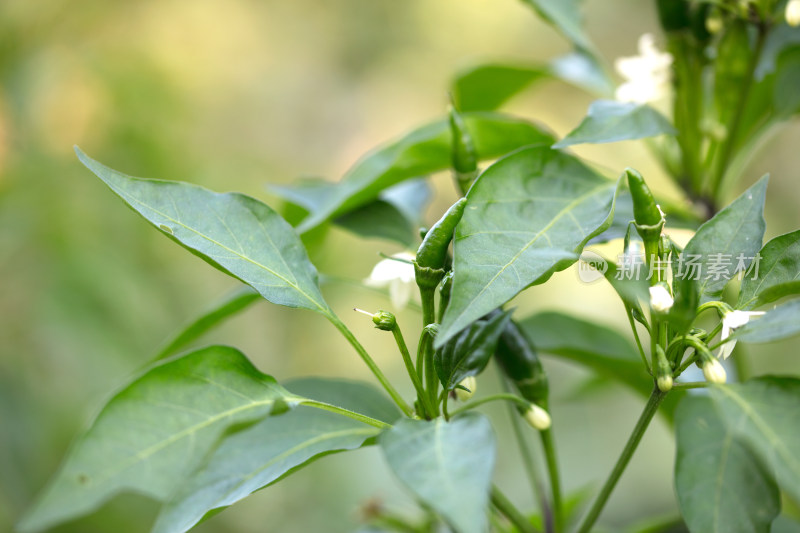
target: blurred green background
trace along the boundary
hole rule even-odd
[[[3,0],[0,4],[0,277],[0,531],[8,530],[55,470],[71,441],[110,395],[146,364],[170,333],[237,285],[148,228],[77,161],[71,149],[74,143],[102,162],[133,175],[190,181],[218,190],[238,190],[270,201],[264,185],[310,175],[336,179],[366,150],[444,112],[451,73],[482,59],[547,60],[569,47],[518,0],[193,0],[128,0],[120,3],[95,0]],[[390,476],[375,448],[328,457],[201,525],[196,531],[278,532],[351,531],[359,526],[359,506],[376,497],[393,509],[414,511],[414,504]],[[548,359],[554,392],[556,431],[567,490],[595,489],[609,470],[640,408],[642,400],[616,387],[592,388],[593,401],[585,402],[585,372]],[[370,379],[355,354],[327,323],[311,313],[276,307],[264,301],[206,337],[206,341],[235,344],[278,380],[308,374]],[[612,529],[644,518],[676,513],[671,481],[673,448],[667,428],[659,422],[647,436],[602,518]],[[800,227],[797,147],[800,129],[795,123],[773,137],[745,173],[743,186],[769,170],[773,175],[768,196],[768,238]],[[571,269],[519,300],[519,316],[537,309],[574,310],[624,330],[624,315],[604,285],[581,285]],[[587,29],[607,58],[633,54],[639,34],[657,29],[650,2],[588,1]],[[397,382],[404,369],[388,338],[348,309],[388,307],[388,300],[350,285],[327,286],[328,300]],[[542,122],[562,135],[579,122],[591,98],[577,90],[550,82],[513,101],[508,110]],[[322,272],[359,280],[367,276],[379,252],[396,253],[396,244],[360,240],[338,229],[312,258]],[[64,532],[146,532],[158,508],[151,502],[129,495],[116,499],[98,514],[57,529]],[[628,165],[639,167],[662,195],[676,195],[639,143],[622,143],[578,149],[578,153],[616,172]],[[797,372],[797,341],[746,350],[755,373]],[[529,509],[531,498],[513,446],[508,442],[498,459],[497,480],[517,503]],[[428,210],[432,222],[456,197],[447,175],[432,180],[441,197]],[[504,409],[488,410],[502,439],[510,433]],[[409,337],[419,320],[412,310],[399,314]],[[479,380],[484,391],[496,388],[497,380],[491,371]]]

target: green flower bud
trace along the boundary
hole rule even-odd
[[[535,404],[531,404],[529,408],[524,412],[523,416],[528,424],[535,429],[542,431],[549,429],[551,425],[551,418],[547,411]]]
[[[378,312],[372,315],[373,322],[378,329],[385,331],[392,331],[396,326],[396,320],[395,316],[391,313],[383,310],[379,310]]]
[[[470,376],[463,379],[458,385],[455,389],[455,393],[458,400],[462,402],[466,402],[472,397],[477,386],[477,381],[474,376]]]
[[[438,323],[433,323],[426,325],[423,329],[423,333],[431,336],[431,338],[435,338],[438,333],[440,326]]]
[[[656,349],[657,358],[656,359],[657,366],[656,371],[656,383],[660,391],[667,392],[671,390],[673,386],[673,371],[671,366],[665,355],[663,348],[657,344]]]

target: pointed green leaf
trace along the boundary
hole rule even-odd
[[[496,313],[493,317],[478,320],[452,338],[434,353],[434,366],[437,374],[445,390],[449,391],[454,389],[461,381],[467,377],[476,375],[483,371],[495,349],[499,338],[511,317],[511,311]]]
[[[749,309],[773,302],[786,296],[800,294],[800,230],[771,239],[759,252],[758,272],[751,275],[746,275],[742,281],[737,308],[742,309]]]
[[[277,481],[326,454],[359,448],[380,433],[379,429],[337,414],[301,405],[292,411],[279,417],[270,417],[225,439],[204,465],[195,472],[178,493],[161,511],[152,533],[177,533],[186,531],[199,522],[207,513],[224,508]],[[386,396],[367,384],[342,380],[315,378],[306,378],[287,383],[286,388],[295,394],[355,411],[388,423],[394,422],[401,414],[397,408]]]
[[[772,521],[780,511],[780,494],[769,470],[753,453],[732,427],[728,426],[717,411],[713,400],[703,396],[689,396],[680,404],[676,414],[677,426],[676,430],[677,450],[675,466],[675,486],[681,511],[691,532],[706,533],[768,533]]]
[[[593,45],[583,31],[581,18],[580,7],[581,0],[524,0],[522,1],[532,7],[544,20],[550,24],[565,37],[580,48],[590,50],[594,48]]]
[[[633,103],[604,100],[597,100],[590,105],[587,115],[578,127],[573,130],[563,139],[552,147],[559,148],[580,144],[591,143],[596,144],[638,139],[667,134],[675,134],[676,131],[666,118],[654,109],[646,105]]]
[[[643,366],[640,356],[630,341],[615,330],[574,316],[556,312],[542,312],[521,320],[520,325],[539,351],[566,359],[587,367],[605,376],[618,380],[647,395],[652,391],[652,382]]]
[[[533,83],[548,76],[547,67],[491,63],[479,65],[459,72],[453,82],[452,91],[454,101],[459,110],[463,112],[497,109],[509,99],[523,90]]]
[[[576,51],[560,57],[547,64],[529,64],[487,63],[473,66],[457,73],[452,85],[452,92],[455,103],[460,111],[491,111],[499,108],[511,98],[537,82],[547,79],[559,79],[591,93],[607,94],[613,91],[613,86],[595,57],[586,52]]]
[[[781,377],[762,377],[744,383],[727,386],[715,386],[710,389],[710,395],[728,427],[734,430],[738,438],[747,443],[752,452],[775,476],[780,487],[796,500],[800,500],[800,408],[800,379]]]
[[[726,284],[740,271],[739,260],[741,256],[745,269],[761,248],[765,227],[763,212],[768,176],[764,176],[729,205],[700,227],[684,249],[682,258],[685,263],[684,277],[689,277],[696,281],[701,299],[701,303],[719,298]],[[699,269],[689,266],[689,261],[696,258]]]
[[[380,238],[397,242],[408,248],[415,248],[419,241],[419,229],[424,211],[431,199],[430,188],[425,180],[419,179],[403,182],[383,191],[377,199],[335,219],[334,223],[364,238]]]
[[[474,321],[502,305],[539,279],[574,263],[586,242],[609,226],[612,219],[616,186],[568,154],[541,146],[524,148],[498,161],[482,174],[469,191],[465,212],[456,230],[454,245],[454,279],[451,299],[436,339],[437,348]]]
[[[743,342],[758,343],[772,342],[800,334],[800,300],[793,300],[768,311],[765,315],[751,319],[747,324],[736,329],[733,335],[737,339]]]
[[[158,364],[113,397],[100,413],[86,434],[73,445],[61,469],[19,525],[21,531],[39,531],[69,519],[91,512],[120,491],[133,491],[160,500],[166,500],[204,459],[227,429],[248,424],[295,405],[299,398],[284,389],[273,378],[258,371],[241,352],[229,347],[213,346]]]
[[[391,429],[380,435],[379,442],[389,465],[398,478],[422,501],[432,508],[459,533],[486,533],[488,529],[487,513],[490,487],[496,452],[495,438],[489,420],[477,413],[467,413],[448,422],[441,418],[430,421],[403,419]]]
[[[167,236],[217,268],[251,286],[269,301],[277,304],[314,310],[326,314],[331,313],[319,290],[317,271],[311,263],[302,244],[291,226],[269,207],[256,199],[237,193],[215,193],[204,188],[186,183],[136,178],[115,171],[92,159],[76,148],[79,159],[133,209]]]
[[[450,168],[452,163],[452,145],[449,118],[444,118],[414,130],[398,140],[380,147],[369,153],[347,172],[339,183],[331,184],[327,192],[320,197],[312,212],[298,227],[299,232],[304,233],[329,219],[350,211],[375,199],[382,190],[408,179],[418,177]],[[530,122],[498,113],[476,112],[462,114],[473,140],[480,159],[496,158],[522,146],[551,143],[553,137]],[[291,194],[291,187],[269,187],[286,198]]]
[[[228,295],[220,302],[185,326],[181,331],[166,343],[156,356],[156,360],[165,358],[176,353],[222,322],[245,309],[260,298],[260,295],[248,287],[241,287]]]

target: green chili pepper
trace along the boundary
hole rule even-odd
[[[451,106],[449,117],[450,128],[452,137],[452,164],[456,180],[462,193],[466,193],[478,174],[478,158],[472,138],[462,117],[455,108]]]
[[[495,356],[502,370],[512,381],[522,397],[531,402],[546,408],[549,388],[548,379],[533,345],[515,321],[511,320],[506,326],[501,336],[496,349]]]
[[[462,216],[466,203],[466,199],[462,198],[452,205],[439,221],[428,231],[419,248],[416,255],[416,263],[420,268],[440,269],[444,268],[446,260],[448,247],[452,239],[455,228]]]
[[[633,203],[634,217],[637,226],[657,226],[662,223],[663,217],[648,186],[639,172],[631,168],[625,170]]]

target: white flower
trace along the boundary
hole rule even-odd
[[[462,380],[459,385],[469,390],[465,390],[461,388],[456,388],[455,391],[456,396],[459,401],[464,402],[470,399],[473,395],[476,389],[477,383],[475,376],[469,376]]]
[[[666,312],[674,305],[674,300],[667,289],[667,288],[660,284],[649,288],[650,296],[650,304],[653,311],[661,313]]]
[[[655,40],[652,34],[647,33],[641,36],[638,43],[639,55],[635,56],[618,58],[615,62],[615,69],[626,81],[616,89],[615,97],[618,101],[627,102],[633,102],[641,104],[658,101],[667,95],[671,76],[670,67],[673,60],[671,54],[659,51],[655,44]]]
[[[703,363],[702,368],[705,379],[710,383],[719,384],[724,384],[727,378],[726,371],[720,362],[717,359],[711,358]]]
[[[551,418],[547,412],[547,411],[535,404],[531,404],[528,410],[524,414],[525,421],[534,428],[541,431],[547,430],[551,425]]]
[[[800,0],[790,0],[786,6],[785,13],[785,17],[786,21],[789,26],[796,27],[800,26]]]
[[[763,315],[766,312],[751,312],[735,310],[724,314],[722,324],[721,342],[729,338],[733,330],[748,323],[751,317]],[[721,345],[718,357],[726,359],[730,356],[736,344],[735,339]]]
[[[365,285],[376,288],[383,288],[388,286],[390,298],[393,306],[397,309],[403,309],[411,298],[415,284],[415,275],[414,266],[408,262],[415,259],[414,255],[406,252],[402,252],[393,255],[389,258],[382,260],[376,264],[368,278],[364,280]]]

